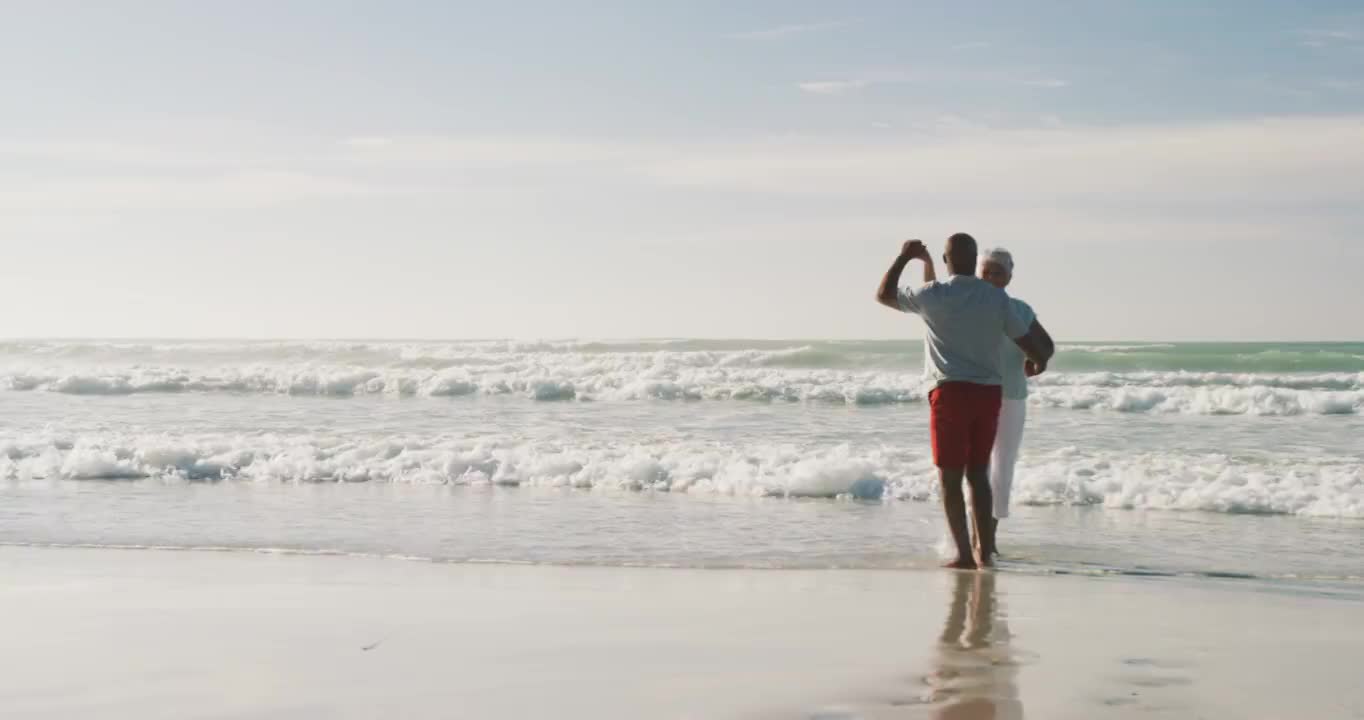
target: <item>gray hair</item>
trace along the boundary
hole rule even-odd
[[[1009,274],[1013,274],[1014,264],[1012,255],[1007,249],[1001,248],[986,248],[979,253],[978,258],[978,266],[982,266],[987,262],[997,264],[1006,270]]]

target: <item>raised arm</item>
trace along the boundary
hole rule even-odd
[[[923,277],[924,284],[936,282],[936,275],[934,262],[930,253],[925,250],[921,256],[924,262]]]
[[[885,274],[877,291],[876,298],[880,304],[898,311],[903,311],[899,299],[900,279],[904,269],[909,262],[916,257],[926,259],[930,257],[924,244],[917,240],[911,240],[904,243],[899,255]]]

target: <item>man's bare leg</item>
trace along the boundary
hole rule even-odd
[[[955,560],[947,564],[946,567],[960,569],[973,569],[977,567],[972,551],[967,525],[965,502],[962,483],[963,475],[963,468],[939,468],[941,491],[945,516],[957,550],[957,556]]]
[[[992,565],[995,551],[995,524],[993,516],[993,504],[992,491],[989,481],[989,465],[968,468],[966,476],[971,488],[972,510],[972,523],[981,565],[988,566]]]

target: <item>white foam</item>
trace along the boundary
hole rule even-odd
[[[1031,403],[1049,407],[1088,410],[1108,410],[1120,412],[1156,412],[1201,415],[1255,415],[1272,416],[1357,414],[1364,410],[1364,391],[1297,390],[1262,386],[1235,387],[1109,386],[1042,386],[1032,394]]]
[[[549,442],[529,443],[506,440],[460,441],[420,435],[369,439],[267,434],[170,436],[107,433],[72,439],[56,436],[0,437],[0,479],[141,479],[308,483],[363,482],[528,485],[614,491],[668,491],[677,493],[758,496],[933,500],[937,492],[936,474],[927,457],[918,450],[881,446],[762,444],[731,444],[695,441],[577,446]],[[1099,505],[1117,509],[1185,510],[1364,518],[1364,465],[1356,458],[1275,454],[1251,459],[1212,454],[1083,451],[1071,448],[1048,453],[1026,453],[1019,464],[1014,495],[1018,503]]]
[[[923,401],[930,386],[918,372],[761,367],[762,360],[704,353],[660,353],[644,355],[528,355],[516,360],[444,368],[328,366],[281,364],[204,369],[155,367],[88,369],[81,374],[58,374],[30,368],[0,368],[0,388],[84,395],[117,395],[184,392],[344,397],[374,395],[456,397],[475,395],[513,395],[539,401],[724,400],[805,402],[872,405]],[[1056,373],[1040,377],[1033,390],[1034,404],[1067,409],[1219,415],[1224,414],[1256,415],[1357,414],[1364,411],[1364,373],[1291,376],[1206,373]]]
[[[1241,373],[1219,372],[1163,371],[1111,372],[1052,372],[1035,379],[1033,383],[1045,386],[1090,386],[1108,388],[1135,387],[1154,387],[1158,388],[1177,387],[1262,387],[1310,390],[1364,390],[1364,373]]]
[[[1355,458],[1279,458],[1259,463],[1237,460],[1221,454],[1192,455],[1168,453],[1090,454],[1072,448],[1024,457],[1015,476],[1015,501],[1026,504],[1095,504],[1110,508],[1168,510],[1195,510],[1230,513],[1285,514],[1323,517],[1364,518],[1364,465]]]
[[[118,395],[138,393],[201,392],[342,396],[378,394],[440,396],[515,394],[538,400],[738,399],[745,400],[815,400],[854,403],[901,402],[922,399],[926,387],[918,373],[787,369],[735,366],[739,361],[727,356],[718,358],[686,353],[662,357],[634,355],[585,358],[578,356],[527,357],[494,363],[437,369],[402,367],[372,367],[297,365],[200,368],[159,367],[86,369],[78,374],[56,373],[40,368],[0,368],[0,387],[16,391],[41,391],[86,395]]]
[[[538,342],[482,341],[440,343],[366,342],[175,342],[113,343],[81,342],[0,342],[0,389],[83,395],[126,395],[148,393],[221,393],[343,397],[376,395],[446,397],[509,395],[540,401],[737,400],[875,405],[923,401],[929,387],[916,366],[921,354],[890,345],[864,353],[871,345],[819,343],[729,343],[717,341],[572,341]],[[1364,406],[1364,372],[1260,373],[1166,371],[1052,372],[1035,381],[1035,403],[1051,407],[1126,412],[1280,415],[1359,413]],[[1161,348],[1165,345],[1076,346],[1090,353]]]
[[[885,484],[884,472],[902,462],[921,463],[882,449],[866,457],[854,457],[847,445],[811,452],[791,446],[760,446],[742,449],[702,443],[675,444],[657,450],[638,445],[578,449],[552,445],[464,443],[412,438],[360,442],[331,439],[307,439],[266,434],[249,436],[200,436],[188,437],[117,435],[72,442],[57,438],[0,441],[0,478],[103,479],[148,478],[274,482],[382,482],[531,485],[638,490],[646,489],[742,495],[879,497]]]

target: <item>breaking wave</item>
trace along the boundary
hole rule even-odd
[[[59,374],[35,369],[0,372],[0,389],[83,395],[125,395],[149,393],[229,393],[328,397],[385,396],[446,398],[479,395],[516,396],[538,401],[731,400],[879,405],[922,401],[930,387],[918,371],[872,371],[765,367],[761,358],[727,356],[718,360],[687,355],[648,358],[611,356],[591,360],[580,357],[530,357],[517,361],[436,369],[404,367],[363,368],[284,365],[213,369],[143,367]],[[1220,415],[1304,415],[1358,414],[1364,406],[1364,374],[1260,375],[1217,373],[1157,372],[1121,373],[1051,373],[1035,381],[1033,404],[1068,409]]]
[[[576,445],[559,442],[475,441],[416,436],[354,438],[264,433],[244,435],[146,435],[110,433],[69,438],[45,436],[0,438],[0,478],[12,480],[140,480],[293,483],[344,483],[369,482],[561,487],[605,491],[663,491],[676,493],[927,501],[936,498],[938,480],[928,457],[918,451],[886,446],[751,444],[687,441],[644,444],[617,443]],[[1095,505],[1117,509],[1178,510],[1348,518],[1364,518],[1364,464],[1352,457],[1268,455],[1252,458],[1213,453],[1165,452],[1103,452],[1066,448],[1023,456],[1015,479],[1015,502],[1039,505]]]

